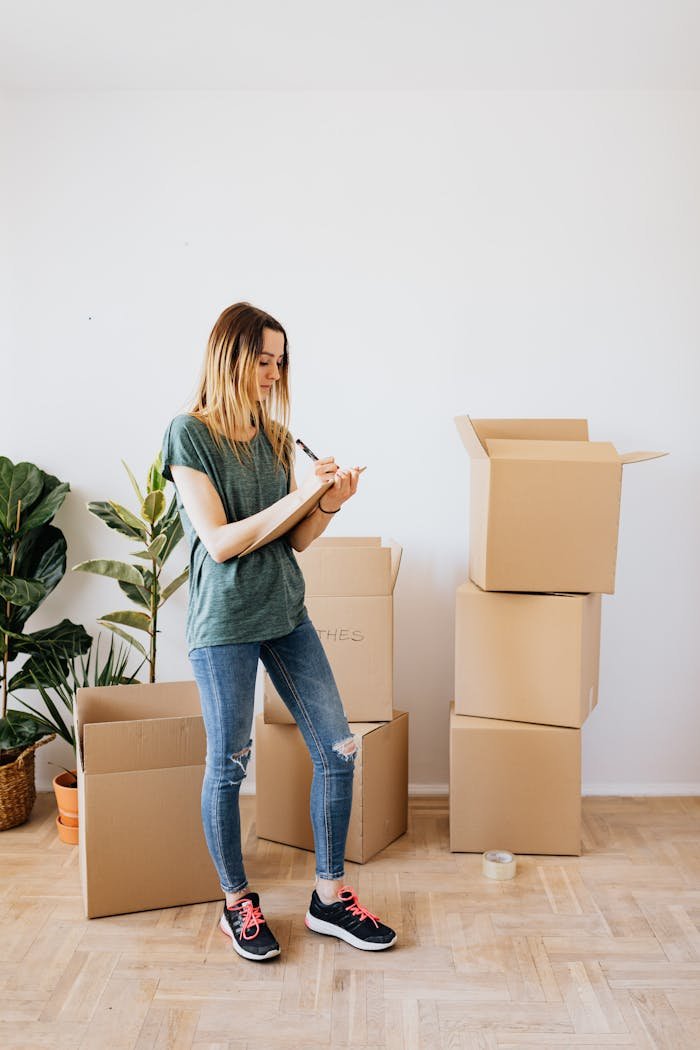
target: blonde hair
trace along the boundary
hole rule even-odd
[[[207,425],[217,446],[222,449],[223,438],[227,439],[239,461],[245,456],[252,459],[249,443],[240,439],[240,435],[248,431],[251,425],[264,431],[269,440],[278,463],[288,476],[294,454],[294,447],[288,428],[290,408],[289,383],[289,356],[287,335],[280,323],[270,315],[246,302],[239,302],[224,309],[215,323],[209,336],[202,370],[193,402],[188,411]],[[279,378],[266,401],[256,399],[258,359],[263,349],[264,332],[266,328],[281,333],[284,338],[284,349]]]

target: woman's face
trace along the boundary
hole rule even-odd
[[[284,356],[284,333],[267,328],[263,328],[263,346],[258,360],[257,371],[257,377],[260,401],[267,399],[275,383],[279,380]]]

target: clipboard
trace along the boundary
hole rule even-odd
[[[240,558],[256,550],[260,547],[278,538],[289,531],[305,517],[319,502],[325,492],[333,486],[334,481],[323,481],[319,478],[317,490],[303,502],[292,510],[282,508],[276,515],[278,520],[268,525],[238,556]],[[296,488],[295,493],[300,492]]]

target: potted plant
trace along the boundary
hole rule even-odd
[[[86,658],[81,655],[72,659],[65,665],[57,659],[50,659],[48,666],[51,682],[35,681],[35,687],[43,701],[46,711],[41,713],[23,699],[18,700],[41,723],[67,742],[75,753],[76,743],[73,719],[73,712],[77,688],[136,683],[143,661],[132,675],[125,674],[130,649],[126,646],[119,646],[115,653],[115,637],[111,636],[109,650],[102,668],[99,663],[100,635],[96,644],[90,648]],[[76,844],[78,840],[79,815],[78,811],[77,770],[60,767],[64,770],[53,778],[53,785],[58,811],[56,822],[59,836],[64,842]]]
[[[126,640],[145,657],[149,665],[149,683],[156,681],[157,629],[158,612],[167,600],[188,578],[189,567],[185,567],[167,586],[161,587],[161,573],[166,562],[183,535],[175,494],[166,509],[165,489],[167,482],[162,473],[162,459],[160,451],[148,471],[145,496],[127,464],[122,460],[138,500],[139,510],[136,514],[113,500],[87,502],[87,508],[107,525],[142,546],[131,554],[145,564],[131,564],[123,561],[99,559],[85,561],[73,567],[73,571],[84,571],[116,579],[122,592],[139,608],[111,611],[97,621]],[[147,635],[146,645],[127,631],[124,626],[143,632]]]
[[[6,457],[0,457],[0,679],[2,690],[0,713],[0,831],[27,821],[36,796],[34,777],[34,753],[36,748],[52,739],[55,734],[47,732],[47,723],[25,712],[8,709],[8,698],[17,688],[33,688],[35,683],[50,684],[53,663],[57,661],[64,668],[70,659],[87,651],[92,641],[84,627],[65,618],[54,626],[31,632],[25,630],[26,622],[61,580],[66,570],[66,543],[64,535],[51,521],[61,506],[71,487],[29,462],[14,463]],[[21,668],[10,678],[10,666],[21,654],[27,657]]]

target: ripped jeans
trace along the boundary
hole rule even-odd
[[[313,771],[310,800],[310,813],[315,843],[317,876],[328,880],[344,878],[344,854],[351,807],[356,745],[348,724],[331,668],[312,622],[307,616],[290,634],[269,641],[223,644],[193,648],[188,655],[198,687],[207,740],[206,764],[201,797],[202,820],[207,844],[224,892],[237,892],[248,887],[242,856],[239,802],[240,784],[245,777],[252,746],[251,732],[258,659],[263,663],[273,683],[297,723],[312,757]]]

